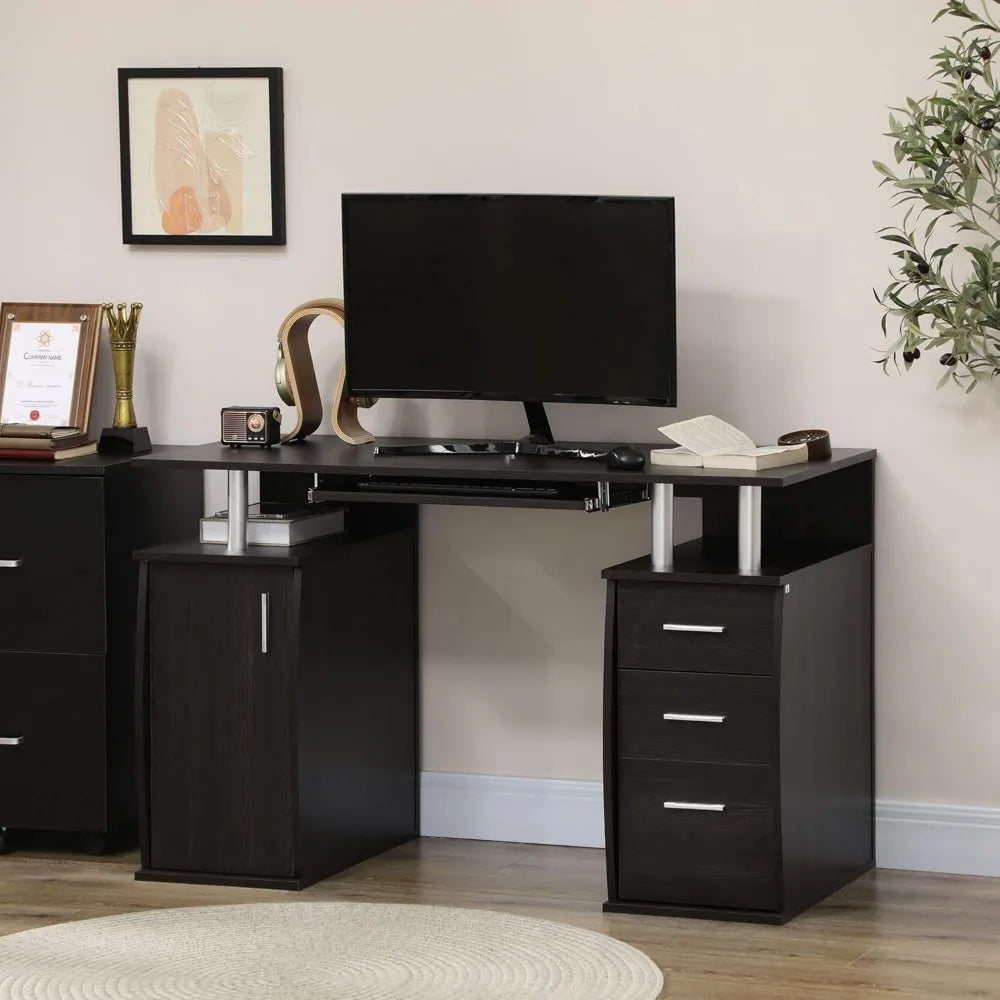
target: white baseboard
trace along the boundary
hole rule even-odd
[[[916,803],[882,800],[876,805],[876,857],[878,867],[1000,877],[1000,809],[975,807]]]
[[[587,847],[604,847],[603,791],[601,782],[512,777],[436,772],[423,772],[421,783],[421,832],[424,836]],[[878,867],[1000,877],[1000,809],[882,801],[876,807],[876,853]]]
[[[604,846],[603,789],[602,782],[510,777],[423,771],[421,778],[421,834],[425,836],[600,848]]]

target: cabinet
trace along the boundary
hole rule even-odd
[[[608,570],[605,756],[609,910],[782,923],[871,867],[874,861],[872,754],[872,547],[868,543],[787,572],[748,577],[724,576],[725,582],[670,582],[670,574],[648,572],[639,561]]]
[[[141,644],[144,654],[140,692],[142,815],[142,879],[299,888],[417,835],[415,534],[404,527],[382,532],[357,531],[290,548],[251,547],[245,555],[227,557],[220,546],[177,545],[142,553]]]
[[[131,558],[132,548],[189,535],[200,517],[200,474],[195,470],[136,468],[125,458],[95,456],[46,465],[36,462],[0,461],[0,828],[86,833],[91,846],[99,850],[112,835],[126,839],[135,834],[134,743],[134,609],[137,573]]]

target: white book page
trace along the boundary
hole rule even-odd
[[[726,454],[758,454],[755,444],[746,434],[717,417],[711,415],[707,415],[682,421],[661,427],[659,431],[681,446],[703,457]]]

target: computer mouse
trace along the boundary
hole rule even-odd
[[[644,451],[635,445],[621,445],[609,451],[607,457],[607,465],[609,470],[622,471],[637,471],[643,469],[646,463],[646,457]]]

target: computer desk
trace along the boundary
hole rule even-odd
[[[416,531],[415,505],[432,504],[577,509],[591,517],[623,505],[651,501],[651,554],[604,571],[609,590],[605,650],[605,803],[608,869],[608,910],[782,922],[873,865],[872,628],[874,450],[839,448],[826,460],[758,472],[648,466],[640,471],[610,471],[604,463],[521,456],[374,456],[372,445],[350,446],[333,437],[313,437],[301,443],[264,449],[213,444],[162,447],[139,462],[228,472],[229,546],[170,546],[140,554],[144,567],[163,562],[275,561],[277,556],[246,545],[247,473],[260,472],[260,498],[265,501],[332,500],[343,504],[360,532]],[[418,832],[417,819],[340,857],[332,856],[276,881],[244,858],[240,867],[187,873],[151,863],[150,800],[141,791],[143,878],[287,885],[305,884]],[[674,497],[702,499],[702,537],[674,546]],[[140,621],[140,658],[148,660],[149,589],[145,575]],[[140,744],[140,785],[150,783],[150,760]],[[387,477],[407,484],[403,490],[380,488]],[[378,610],[374,607],[364,629],[378,629]],[[416,783],[419,756],[406,760]],[[475,492],[486,482],[496,488],[488,495]]]

